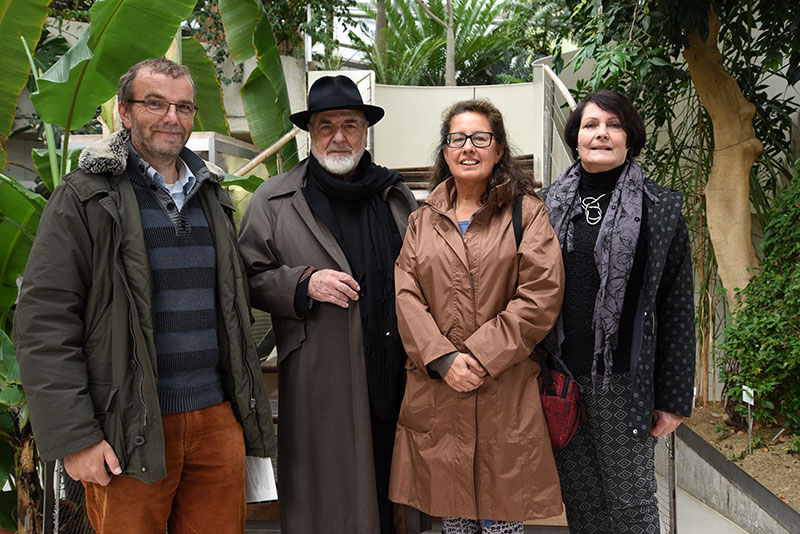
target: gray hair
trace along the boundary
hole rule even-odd
[[[365,115],[362,111],[356,109],[346,108],[342,108],[341,111],[351,111],[355,112],[359,114],[365,126],[369,126],[369,123]],[[315,117],[317,117],[318,113],[314,113],[309,117],[308,123],[309,131],[311,128],[315,128],[314,121],[315,123]],[[324,110],[327,111],[335,111],[333,110]]]
[[[151,58],[140,62],[134,65],[125,73],[120,77],[119,82],[118,101],[127,106],[127,101],[133,98],[133,81],[140,70],[148,70],[153,72],[171,76],[176,79],[182,76],[186,76],[192,85],[195,98],[196,96],[196,87],[188,67],[179,64],[166,58],[161,57],[157,58]]]

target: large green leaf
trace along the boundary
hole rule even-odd
[[[14,490],[0,492],[0,527],[10,531],[15,532],[17,528],[15,517],[16,506],[17,502],[17,492]]]
[[[219,8],[225,30],[226,40],[232,57],[236,63],[240,63],[255,55],[253,44],[253,36],[260,13],[257,4],[252,0],[219,0]]]
[[[249,128],[254,144],[265,148],[270,146],[294,127],[289,119],[290,109],[285,79],[279,54],[273,33],[266,14],[253,0],[220,0],[220,11],[226,31],[226,38],[233,57],[239,62],[255,55],[258,59],[258,68],[251,74],[241,90],[242,99]],[[297,163],[297,150],[294,138],[280,151],[288,167]],[[265,162],[271,173],[276,171],[274,156]]]
[[[14,422],[14,417],[6,410],[0,407],[0,441],[2,441],[15,432],[16,432],[17,428]]]
[[[52,181],[54,174],[52,170],[52,165],[53,161],[50,157],[50,153],[48,149],[42,149],[38,148],[32,150],[32,160],[40,177],[51,192],[54,188]],[[77,168],[79,156],[83,149],[73,149],[69,151],[70,164],[67,167],[67,173]],[[56,167],[56,174],[61,167],[62,152],[58,151],[55,158]]]
[[[16,354],[11,340],[5,332],[0,331],[0,364],[3,364],[2,372],[0,372],[0,384],[4,388],[9,385],[21,385],[21,381],[18,362],[17,363]]]
[[[275,92],[273,86],[260,69],[255,69],[240,90],[245,113],[249,127],[251,136],[255,145],[265,148],[269,146],[286,132],[277,102],[278,96]]]
[[[82,125],[91,119],[99,106],[115,94],[119,77],[132,65],[147,58],[163,56],[181,23],[195,5],[194,0],[99,0],[91,7],[91,22],[89,28],[72,48],[39,79],[39,91],[31,97],[40,116],[46,122],[58,124],[67,129]]]
[[[45,204],[45,199],[39,195],[28,190],[11,178],[0,175],[0,316],[4,315],[15,301],[17,293],[16,279],[22,274],[31,248],[33,239]]]
[[[0,71],[3,79],[0,85],[0,171],[5,167],[5,155],[4,143],[11,130],[16,112],[17,98],[27,82],[30,68],[20,36],[24,38],[30,48],[34,49],[40,37],[50,0],[0,0],[0,59]]]
[[[10,446],[7,442],[0,440],[0,486],[4,485],[7,480],[14,469],[13,460],[13,452]]]
[[[226,135],[230,134],[223,102],[222,92],[213,63],[209,58],[201,43],[194,38],[183,38],[182,43],[182,63],[190,69],[196,88],[196,104],[199,109],[194,121],[194,131],[213,131]]]
[[[20,386],[13,386],[9,385],[0,390],[0,405],[20,407],[25,401],[25,396]]]
[[[224,181],[224,186],[236,186],[241,188],[249,193],[254,193],[258,186],[260,186],[265,180],[264,178],[254,175],[242,176],[238,176],[231,174],[226,174]]]

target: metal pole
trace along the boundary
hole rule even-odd
[[[675,432],[674,431],[667,436],[668,454],[668,468],[670,509],[669,510],[670,524],[668,530],[668,534],[677,534],[677,487],[676,464],[676,460],[675,456],[676,446]]]
[[[304,36],[305,60],[305,69],[307,74],[312,68],[313,57],[312,54],[312,47],[313,45],[310,33],[306,33]],[[307,22],[309,26],[312,20],[311,4],[307,4],[306,8],[307,14]]]
[[[43,534],[54,534],[54,513],[55,503],[54,470],[55,462],[46,462],[44,466],[44,494],[43,527]]]
[[[544,150],[542,155],[543,159],[543,175],[541,179],[543,187],[548,186],[552,180],[551,176],[552,172],[552,153],[553,131],[553,111],[555,86],[549,77],[545,77],[544,82],[544,89],[546,93],[544,111]],[[546,97],[549,92],[549,98]]]

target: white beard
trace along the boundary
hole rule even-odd
[[[345,175],[353,171],[358,164],[364,152],[364,146],[345,155],[329,156],[327,152],[320,154],[312,147],[312,153],[324,169],[333,175]],[[330,145],[327,150],[336,150],[351,149],[348,145],[341,146],[335,145]]]

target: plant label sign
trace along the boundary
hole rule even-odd
[[[752,388],[743,384],[742,389],[742,398],[743,402],[747,403],[747,404],[752,406],[754,403],[754,392]]]

